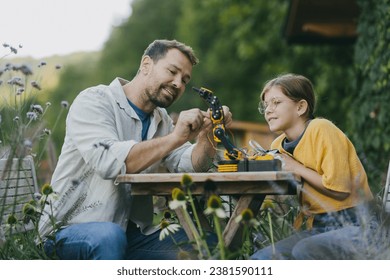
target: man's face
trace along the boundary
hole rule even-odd
[[[148,75],[147,84],[145,92],[151,102],[156,106],[167,108],[184,93],[186,86],[190,80],[192,71],[192,65],[190,61],[183,53],[176,49],[170,49],[167,53],[165,57],[159,60],[155,64],[150,58],[150,67]]]

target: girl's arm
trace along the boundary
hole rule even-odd
[[[337,200],[343,200],[348,197],[349,194],[344,192],[339,192],[331,190],[325,188],[322,182],[322,176],[315,171],[311,169],[306,167],[287,154],[281,154],[282,159],[283,157],[284,164],[283,170],[291,171],[300,176],[317,191],[327,196]]]

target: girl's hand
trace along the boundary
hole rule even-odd
[[[303,167],[303,165],[297,161],[292,157],[287,154],[285,154],[281,153],[283,154],[278,154],[282,161],[282,169],[285,171],[289,171],[293,172],[298,173],[298,169]]]

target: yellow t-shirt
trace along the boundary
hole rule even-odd
[[[314,170],[322,176],[322,182],[325,187],[332,190],[351,194],[345,199],[340,201],[329,197],[318,192],[307,183],[305,181],[302,191],[300,200],[302,211],[306,214],[317,214],[336,211],[356,206],[364,201],[372,200],[373,196],[369,187],[366,173],[363,166],[360,161],[353,145],[344,133],[331,122],[325,119],[314,119],[309,124],[301,139],[294,150],[293,155],[295,159],[306,167]],[[270,148],[277,149],[282,153],[288,153],[283,149],[282,144],[285,134],[283,134],[274,140]]]

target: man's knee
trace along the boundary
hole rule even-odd
[[[114,223],[106,222],[101,222],[97,223],[92,223],[70,226],[58,232],[56,236],[56,242],[49,240],[45,243],[45,251],[49,254],[54,256],[55,255],[61,259],[123,259],[127,248],[127,242],[126,235],[120,226]]]

